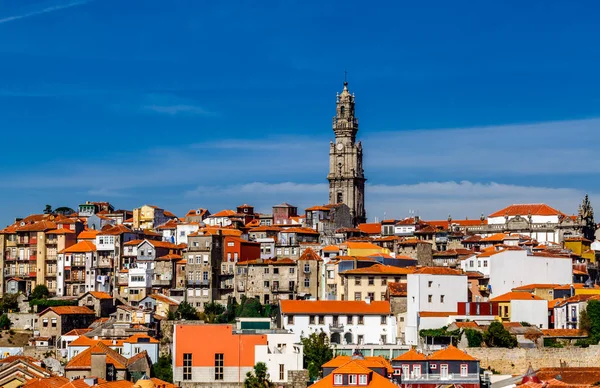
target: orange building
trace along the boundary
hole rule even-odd
[[[224,325],[175,325],[173,339],[173,377],[176,384],[199,382],[232,383],[243,383],[247,372],[252,371],[255,364],[255,345],[267,345],[267,334],[242,334],[234,333],[232,325],[226,324]]]
[[[257,242],[251,242],[236,236],[226,236],[224,239],[223,262],[243,262],[249,260],[254,260],[261,257],[261,244]]]

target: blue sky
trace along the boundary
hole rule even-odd
[[[247,202],[264,211],[284,201],[304,207],[327,202],[327,156],[336,92],[341,88],[346,67],[351,90],[356,94],[368,183],[366,196],[368,218],[403,217],[413,208],[426,218],[477,217],[515,202],[544,202],[573,214],[583,195],[589,191],[594,205],[600,201],[600,154],[596,151],[600,140],[600,50],[597,17],[600,6],[594,2],[503,1],[455,2],[270,1],[250,2],[67,0],[0,1],[0,123],[3,151],[0,155],[4,178],[0,183],[0,224],[8,224],[13,218],[41,211],[45,204],[75,207],[86,200],[108,200],[120,208],[132,208],[149,202],[181,215],[191,208],[207,207],[214,212]]]

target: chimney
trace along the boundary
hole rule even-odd
[[[92,353],[91,358],[91,372],[90,370],[92,376],[96,376],[99,378],[106,379],[106,354],[101,352],[96,353]]]

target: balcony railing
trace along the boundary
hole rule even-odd
[[[412,373],[408,376],[403,375],[401,379],[403,383],[422,381],[462,381],[466,380],[473,381],[479,381],[479,374],[473,373],[469,373],[465,375],[461,375],[460,373],[449,373],[443,376],[440,374],[421,374],[420,376],[416,376]]]
[[[294,290],[289,288],[289,286],[273,285],[271,285],[271,292],[276,293],[293,293],[294,291]]]
[[[113,261],[111,260],[98,260],[97,265],[100,268],[112,268],[113,266]]]
[[[189,280],[188,278],[187,283],[187,285],[190,286],[195,286],[208,287],[209,285],[209,280]]]
[[[169,286],[172,284],[172,280],[160,279],[155,279],[157,280],[152,280],[152,285],[155,286]]]
[[[46,245],[56,245],[58,240],[57,238],[47,238],[46,241]]]
[[[15,268],[14,270],[13,268],[12,270],[7,268],[5,269],[4,270],[4,275],[7,276],[15,276],[16,272]]]

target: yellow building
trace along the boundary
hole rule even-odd
[[[391,253],[389,249],[381,247],[372,243],[368,242],[347,242],[347,256],[367,256],[381,254],[389,254]]]
[[[591,248],[591,241],[586,239],[582,237],[572,237],[564,240],[564,248],[572,251],[574,255],[578,256],[592,263],[596,262],[595,253]]]
[[[554,290],[563,286],[559,284],[530,284],[522,286],[511,289],[514,292],[520,292],[529,293],[537,296],[545,300],[551,301],[555,299],[554,294]]]
[[[169,218],[167,217],[166,212],[162,209],[156,206],[146,205],[140,207],[133,210],[133,229],[138,230],[150,230],[154,228],[167,222]]]
[[[414,272],[414,267],[398,267],[385,265],[377,263],[372,266],[348,270],[339,273],[341,286],[338,289],[338,300],[352,300],[357,301],[361,300],[380,301],[386,300],[387,287],[389,282],[404,283],[407,281],[407,275]]]

